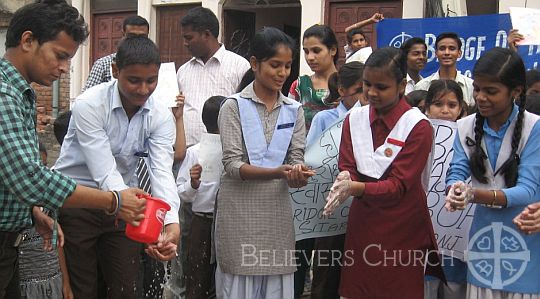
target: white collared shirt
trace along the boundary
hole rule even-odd
[[[406,79],[407,80],[407,84],[405,90],[405,95],[406,95],[415,90],[415,87],[416,83],[408,73]],[[419,76],[421,81],[423,78],[420,74]]]
[[[200,147],[200,142],[187,149],[185,158],[183,160],[178,173],[177,182],[176,180],[178,195],[183,202],[192,203],[192,211],[202,213],[213,213],[215,201],[220,184],[220,181],[211,182],[201,181],[198,189],[193,189],[191,185],[190,169],[195,165],[199,163],[198,158],[198,154]]]
[[[458,71],[455,80],[460,86],[463,92],[464,99],[467,104],[471,107],[475,105],[473,97],[473,80],[463,75]],[[440,80],[439,71],[438,71],[423,79],[416,84],[414,90],[428,90],[430,86],[432,80]]]
[[[175,123],[173,115],[167,108],[151,96],[133,117],[129,120],[122,105],[116,80],[98,85],[87,90],[76,99],[73,109],[68,131],[65,137],[61,150],[60,155],[53,168],[58,171],[71,177],[82,185],[103,190],[121,190],[138,185],[135,171],[138,158],[134,153],[141,152],[149,152],[146,161],[148,165],[153,196],[164,200],[171,205],[171,210],[166,215],[165,224],[178,223],[178,210],[180,202],[176,190],[175,180],[172,173],[173,155],[173,147],[175,140]]]
[[[194,57],[180,67],[177,74],[179,89],[185,97],[184,114],[184,121],[186,136],[186,143],[188,147],[199,142],[201,134],[206,131],[201,117],[202,113],[202,108],[206,100],[212,96],[223,96],[227,97],[234,94],[243,76],[250,67],[249,62],[242,57],[228,50],[222,45],[216,53],[205,63],[201,60]]]

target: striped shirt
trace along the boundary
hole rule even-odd
[[[200,59],[194,57],[180,67],[177,73],[177,77],[180,91],[185,96],[184,115],[184,122],[187,146],[191,146],[199,142],[201,134],[206,131],[201,117],[202,113],[202,108],[206,100],[212,96],[229,96],[234,94],[243,76],[250,66],[247,60],[240,56],[228,50],[222,45],[210,59],[205,63]]]
[[[38,147],[38,141],[36,129],[36,95],[28,83],[11,63],[5,59],[0,59],[0,197],[0,231],[18,231],[32,226],[31,213],[31,207],[37,205],[55,211],[62,206],[64,201],[75,189],[76,185],[75,181],[57,172],[49,170],[41,162]]]

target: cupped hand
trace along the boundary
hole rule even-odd
[[[293,166],[293,168],[288,172],[287,177],[287,179],[289,187],[294,188],[299,188],[305,186],[308,182],[308,178],[316,174],[315,173],[315,172],[304,165],[302,164],[297,164]]]
[[[162,261],[168,261],[176,257],[177,249],[177,245],[179,240],[180,234],[180,228],[179,224],[175,223],[170,224],[166,225],[164,231],[160,235],[157,242],[153,244],[149,244],[145,250],[146,253],[153,258]]]
[[[540,232],[540,202],[536,202],[527,206],[524,210],[513,219],[514,224],[518,227],[518,229],[524,233],[529,234],[536,233]]]

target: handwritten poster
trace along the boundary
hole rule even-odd
[[[310,178],[307,185],[301,188],[292,188],[289,190],[293,206],[293,213],[296,237],[297,241],[302,239],[343,234],[346,232],[346,228],[349,210],[352,198],[346,201],[335,210],[333,214],[328,217],[323,217],[323,212],[327,196],[333,183],[339,172],[338,165],[337,166],[343,118],[324,131],[320,137],[309,146],[307,148],[304,156],[305,164],[316,172],[316,175]]]
[[[158,84],[152,96],[160,101],[163,101],[169,107],[176,107],[176,96],[180,93],[179,90],[176,74],[175,63],[173,62],[166,63],[162,63],[160,67],[158,78]]]
[[[519,33],[523,35],[524,39],[518,43],[521,45],[540,45],[540,10],[528,8],[514,7],[510,7],[510,16],[513,28],[518,29]]]
[[[431,120],[433,124],[435,133],[435,147],[434,160],[427,197],[428,199],[428,207],[440,251],[446,255],[458,258],[463,260],[464,249],[466,251],[468,240],[468,235],[474,213],[475,205],[468,205],[466,209],[461,211],[449,212],[444,208],[445,202],[445,183],[446,173],[453,156],[452,146],[457,132],[457,124],[454,122],[439,120]]]

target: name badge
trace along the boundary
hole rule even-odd
[[[283,129],[294,127],[295,123],[294,122],[292,123],[287,123],[278,125],[277,128],[278,130]]]

